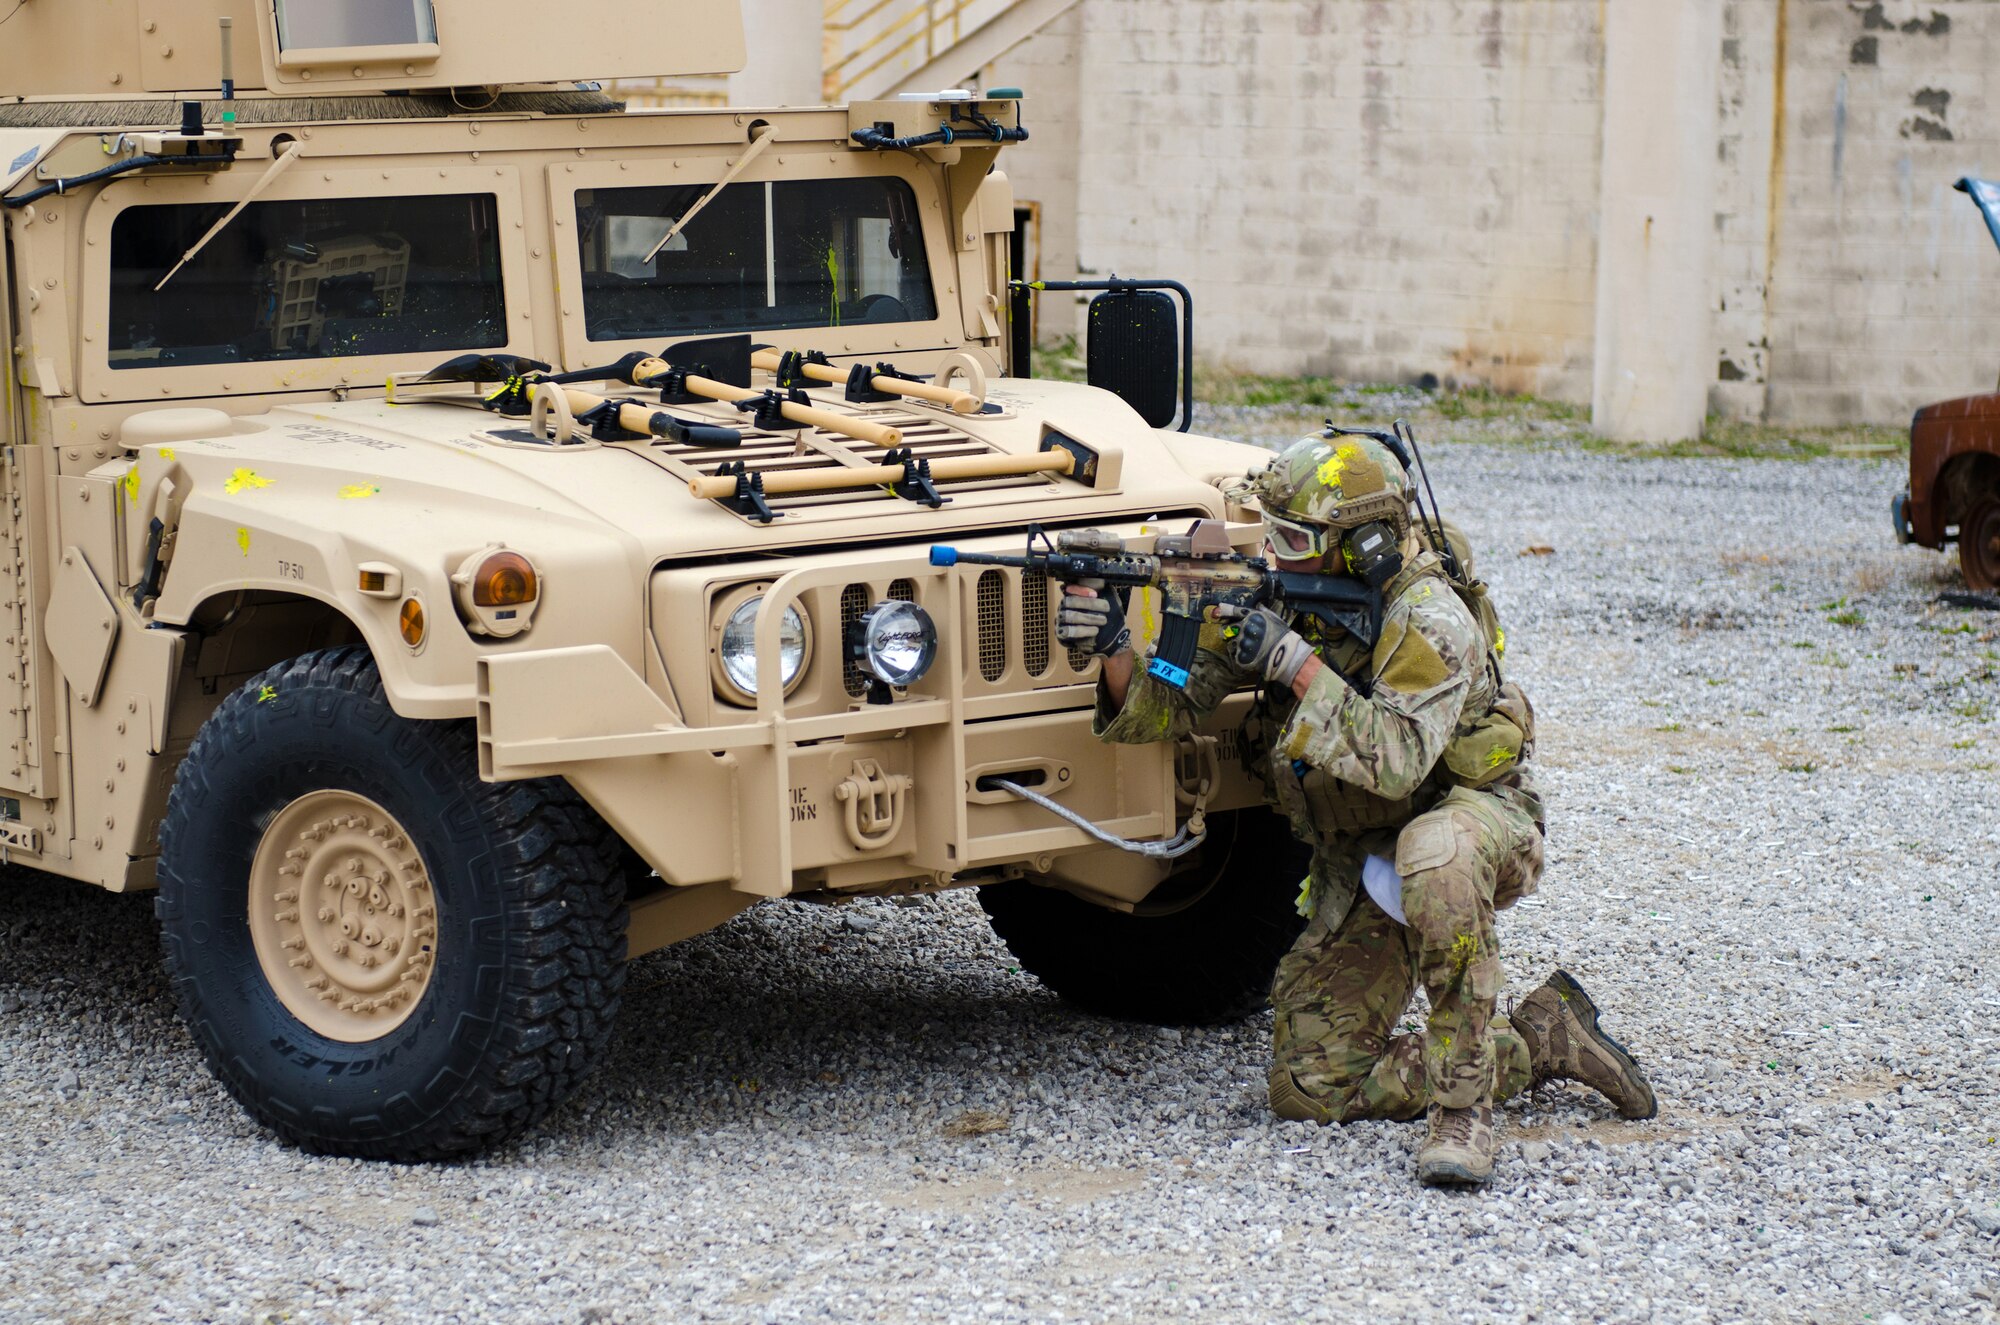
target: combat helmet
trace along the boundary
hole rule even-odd
[[[1289,559],[1323,556],[1329,549],[1330,531],[1345,533],[1376,524],[1388,527],[1390,549],[1402,543],[1411,529],[1409,477],[1400,460],[1383,444],[1367,436],[1314,436],[1289,446],[1251,478],[1251,490],[1260,500],[1274,549]]]

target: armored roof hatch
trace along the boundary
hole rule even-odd
[[[317,96],[564,83],[585,80],[735,72],[746,58],[739,0],[568,0],[558,14],[540,0],[179,0],[103,0],[87,5],[39,1],[19,6],[0,45],[0,86],[12,95],[38,99],[219,94],[225,74],[224,42],[237,91],[250,96]]]

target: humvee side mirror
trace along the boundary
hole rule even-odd
[[[1108,281],[1014,282],[1015,372],[1024,376],[1028,358],[1024,332],[1030,315],[1026,306],[1029,291],[1101,291],[1089,306],[1086,376],[1090,385],[1111,391],[1127,402],[1153,428],[1164,428],[1178,420],[1177,430],[1186,432],[1191,424],[1193,344],[1191,296],[1181,283],[1163,280],[1124,280],[1114,276]],[[1179,310],[1166,292],[1171,291],[1180,297]]]
[[[1101,293],[1089,303],[1087,322],[1087,382],[1122,397],[1151,427],[1163,428],[1173,420],[1178,408],[1178,389],[1184,368],[1179,359],[1179,320],[1173,300],[1162,292],[1132,290]]]

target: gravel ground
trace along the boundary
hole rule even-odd
[[[610,1066],[535,1137],[463,1167],[397,1167],[303,1157],[264,1137],[208,1077],[169,1009],[148,900],[16,877],[0,883],[0,1310],[5,1319],[289,1321],[1265,1321],[1299,1319],[1992,1321],[2000,1299],[2000,810],[2000,614],[1937,605],[1956,579],[1943,557],[1891,545],[1885,511],[1897,464],[1631,460],[1548,448],[1439,444],[1430,458],[1447,507],[1476,537],[1543,725],[1539,764],[1555,810],[1546,886],[1502,921],[1515,998],[1560,961],[1585,981],[1660,1087],[1660,1118],[1625,1124],[1584,1093],[1552,1088],[1505,1108],[1497,1178],[1486,1194],[1423,1192],[1411,1180],[1418,1126],[1382,1123],[1324,1130],[1273,1121],[1262,1103],[1267,1016],[1201,1031],[1156,1030],[1070,1014],[1012,965],[969,896],[831,910],[778,902],[637,966]]]

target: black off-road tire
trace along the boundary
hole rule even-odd
[[[1305,925],[1294,904],[1311,854],[1277,815],[1261,809],[1212,815],[1204,846],[1132,913],[1109,910],[1058,889],[1026,881],[987,886],[978,893],[994,929],[1023,967],[1066,1001],[1082,1009],[1115,1018],[1167,1025],[1208,1024],[1244,1017],[1267,1003],[1275,966]]]
[[[1959,552],[1962,572],[1969,588],[1984,592],[2000,591],[2000,491],[1989,491],[1974,499],[1960,523]]]
[[[400,1161],[447,1160],[493,1145],[534,1125],[573,1090],[607,1048],[625,979],[626,913],[619,837],[560,779],[485,784],[479,778],[471,723],[408,720],[393,713],[367,650],[351,647],[314,652],[267,670],[227,698],[201,729],[178,773],[161,831],[158,906],[168,976],[181,1014],[212,1071],[253,1116],[285,1140],[309,1151]],[[266,826],[299,798],[331,791],[364,795],[403,827],[435,898],[435,945],[426,982],[400,1023],[379,1038],[355,1042],[320,1035],[288,1008],[261,967],[248,919],[253,861]]]

